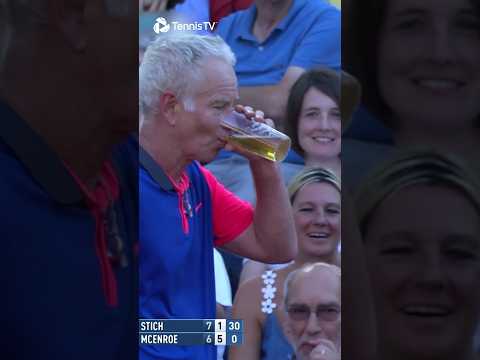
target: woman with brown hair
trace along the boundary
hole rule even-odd
[[[301,76],[291,88],[287,104],[287,117],[286,131],[292,140],[292,148],[303,157],[306,166],[320,166],[331,169],[340,177],[341,165],[340,159],[341,147],[341,134],[348,126],[352,114],[360,99],[360,87],[356,79],[345,72],[339,72],[323,67],[319,67],[306,72]]]
[[[480,141],[480,103],[478,99],[480,92],[480,0],[475,0],[367,0],[363,1],[345,1],[343,8],[346,21],[342,62],[347,70],[359,79],[363,90],[362,103],[368,111],[390,129],[395,146],[403,148],[419,146],[428,146],[442,149],[474,161],[478,161],[478,152],[472,151]]]
[[[352,114],[360,101],[361,89],[357,80],[346,72],[338,72],[325,67],[318,67],[304,73],[291,88],[287,103],[286,118],[286,132],[292,140],[292,149],[303,158],[304,164],[285,161],[281,165],[281,167],[286,183],[305,166],[309,167],[318,166],[333,171],[340,180],[341,176],[341,140],[342,132],[348,128]],[[261,274],[268,266],[264,264],[252,261],[245,261],[240,281],[241,282]]]

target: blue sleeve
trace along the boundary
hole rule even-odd
[[[330,67],[338,70],[341,66],[341,14],[339,10],[331,6],[328,10],[322,12],[307,31],[304,37],[298,46],[296,51],[289,66],[297,66],[306,69],[321,65]]]

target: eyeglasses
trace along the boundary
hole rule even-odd
[[[311,313],[314,312],[317,318],[317,320],[321,320],[326,322],[330,322],[335,321],[340,317],[341,311],[339,307],[335,306],[325,305],[321,305],[317,306],[316,310],[312,310],[306,305],[291,305],[287,307],[287,312],[290,318],[295,321],[307,321],[310,317]]]

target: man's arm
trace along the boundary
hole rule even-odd
[[[273,119],[280,130],[284,129],[285,121],[286,106],[290,89],[292,86],[305,70],[303,68],[296,66],[289,66],[282,80],[278,84],[265,86],[249,86],[239,87],[239,99],[238,103],[244,104],[248,104],[254,108],[261,109],[265,112],[265,117]]]
[[[238,237],[224,245],[225,249],[247,258],[267,263],[282,263],[291,261],[296,254],[297,248],[296,232],[289,198],[277,164],[261,158],[250,158],[250,164],[257,194],[257,203],[252,224],[242,233]]]

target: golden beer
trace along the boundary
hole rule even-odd
[[[271,161],[283,161],[287,155],[290,148],[291,142],[290,137],[263,123],[247,119],[244,115],[235,111],[223,119],[221,125],[230,131],[228,142],[241,148],[249,152]]]
[[[284,139],[251,135],[242,135],[236,134],[230,136],[228,140],[229,142],[238,146],[252,153],[272,161],[281,161],[285,159],[290,147],[290,139]]]

